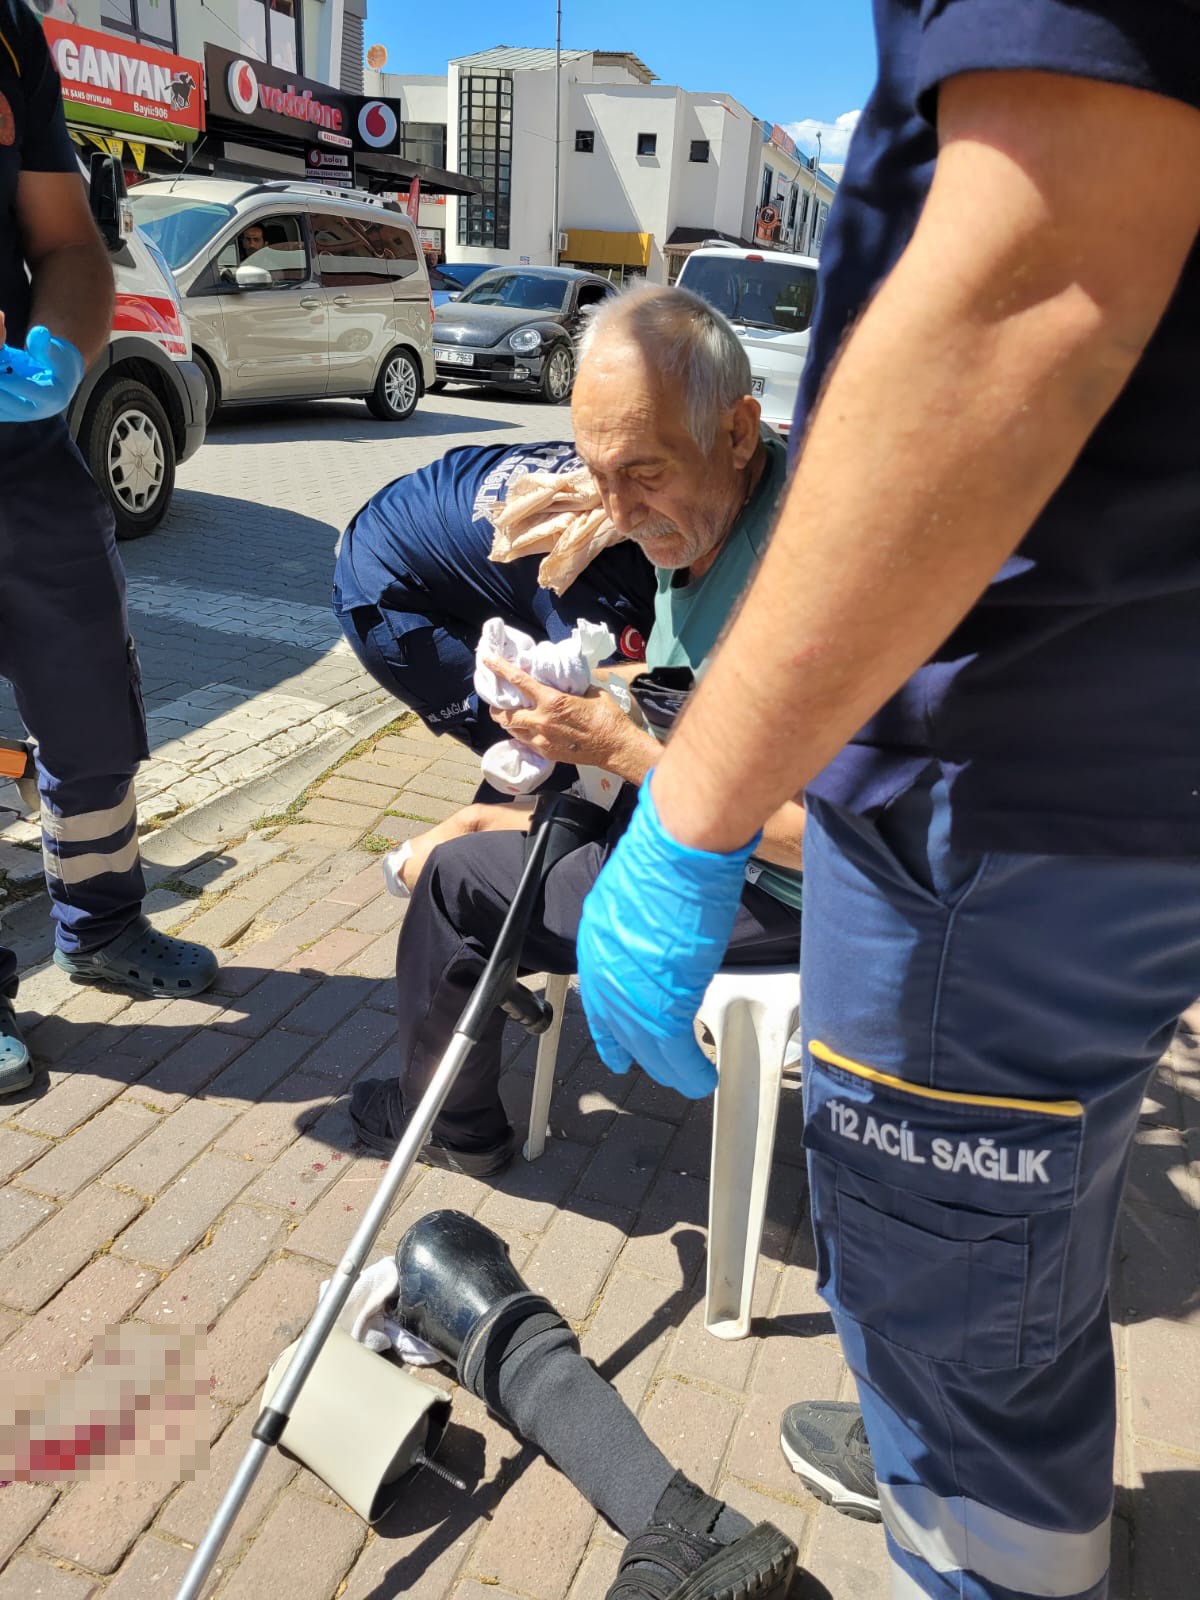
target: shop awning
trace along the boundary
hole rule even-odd
[[[463,196],[474,196],[482,192],[482,185],[479,180],[457,173],[387,154],[358,151],[355,156],[355,167],[361,184],[365,178],[373,178],[378,188],[393,188],[407,185],[414,177],[419,178],[422,192],[426,194],[447,194]]]
[[[648,233],[570,229],[567,233],[567,248],[560,253],[561,260],[592,265],[646,268],[650,261],[652,235]]]
[[[719,240],[739,247],[753,248],[752,241],[714,228],[680,226],[675,228],[669,237],[664,248],[667,251],[689,251],[711,240]]]

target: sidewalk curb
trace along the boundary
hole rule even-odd
[[[257,817],[285,806],[356,744],[373,735],[405,712],[403,705],[380,689],[361,709],[348,715],[344,725],[326,731],[305,747],[241,786],[168,819],[162,827],[141,837],[140,844],[148,891],[217,855],[226,844],[244,837]],[[40,903],[48,899],[44,890],[7,906],[0,899],[0,928],[20,954],[23,929],[12,925],[15,916],[23,922],[33,917],[39,927],[46,914]]]
[[[358,743],[377,732],[404,713],[404,706],[380,689],[370,703],[348,717],[345,725],[328,730],[302,749],[241,786],[170,818],[162,827],[142,837],[141,848],[149,886],[209,859],[225,844],[244,835],[259,816],[285,806]]]

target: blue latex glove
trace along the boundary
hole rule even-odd
[[[647,777],[633,819],[585,901],[577,942],[577,963],[582,1001],[594,1042],[603,1061],[613,1072],[626,1073],[634,1060],[658,1082],[696,1100],[713,1092],[718,1074],[695,1042],[694,1020],[708,986],[724,959],[743,889],[746,863],[762,836],[732,854],[716,854],[685,846],[670,836],[659,819]]]
[[[0,346],[0,423],[39,421],[61,414],[69,405],[83,378],[85,363],[79,350],[68,341],[53,337],[44,326],[30,329],[24,351],[8,345]]]

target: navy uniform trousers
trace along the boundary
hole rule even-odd
[[[397,1001],[402,1097],[406,1110],[413,1108],[427,1089],[469,996],[482,973],[513,898],[524,864],[526,835],[514,831],[467,835],[437,847],[415,887],[400,932],[397,955]],[[616,803],[607,836],[573,851],[551,870],[522,949],[522,967],[529,972],[570,973],[575,970],[575,941],[584,898],[628,821],[637,791],[627,785]],[[433,1127],[434,1135],[461,1149],[486,1148],[505,1138],[509,1121],[499,1093],[505,1018],[497,1008],[459,1074]],[[746,886],[727,958],[729,964],[785,965],[798,959],[801,914],[754,886]]]
[[[116,552],[111,514],[60,419],[39,423],[0,425],[0,675],[13,683],[20,715],[36,744],[45,868],[58,947],[69,953],[93,950],[113,940],[139,915],[144,889],[137,838],[134,775],[139,761],[148,755],[136,657],[126,622],[123,572]],[[0,947],[0,993],[12,998],[16,989],[16,962],[11,952]]]
[[[811,799],[805,841],[806,923],[801,965],[806,1131],[819,1281],[859,1388],[893,1565],[893,1600],[1010,1600],[1030,1596],[1099,1600],[1107,1595],[1116,1393],[1107,1294],[1115,1225],[1143,1093],[1182,1013],[1200,992],[1200,861],[968,853],[951,848],[945,785],[928,781],[892,804],[877,822]]]

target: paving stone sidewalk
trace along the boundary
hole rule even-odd
[[[0,1102],[0,1377],[49,1376],[82,1367],[96,1332],[120,1320],[208,1328],[211,1463],[186,1482],[86,1480],[68,1487],[12,1484],[0,1489],[0,1600],[159,1600],[172,1594],[242,1453],[268,1363],[298,1333],[378,1180],[382,1163],[355,1150],[345,1108],[353,1081],[392,1068],[394,943],[404,904],[383,894],[378,854],[471,798],[478,770],[460,748],[415,728],[383,736],[328,777],[289,816],[159,885],[155,918],[222,947],[224,968],[217,992],[195,1000],[145,1001],[73,986],[45,964],[26,975],[20,996],[44,1070],[30,1094]],[[794,1600],[882,1600],[888,1591],[880,1530],[840,1518],[805,1495],[777,1449],[778,1414],[791,1398],[852,1393],[814,1278],[794,1083],[785,1089],[752,1338],[729,1345],[703,1333],[702,1301],[710,1107],[683,1102],[636,1075],[615,1079],[598,1065],[576,1006],[564,1029],[549,1148],[539,1164],[518,1164],[494,1185],[418,1168],[379,1242],[381,1255],[421,1213],[447,1205],[475,1214],[501,1234],[530,1283],[552,1296],[659,1445],[702,1485],[794,1535],[808,1575],[793,1587]],[[532,1457],[470,1397],[457,1392],[444,1458],[469,1481],[467,1495],[423,1479],[389,1519],[371,1531],[304,1469],[272,1457],[224,1553],[217,1593],[231,1600],[303,1595],[306,1600],[603,1600],[622,1542],[543,1459]],[[1113,1298],[1121,1408],[1112,1600],[1186,1600],[1200,1563],[1200,1010],[1165,1059],[1143,1119],[1122,1228]],[[528,1115],[533,1046],[515,1032],[503,1090],[518,1127]]]

